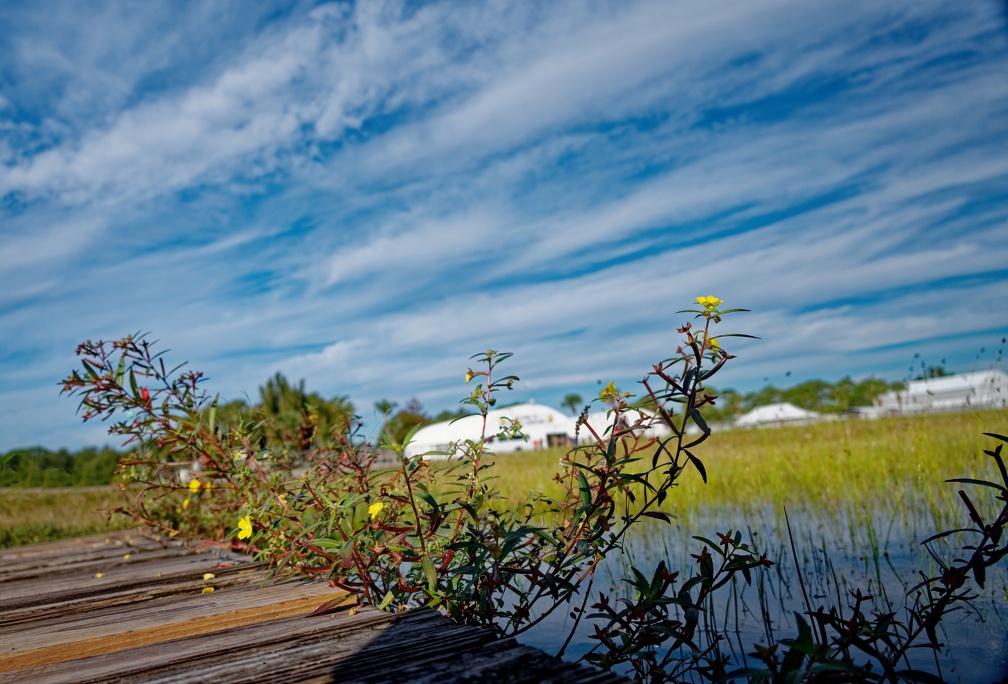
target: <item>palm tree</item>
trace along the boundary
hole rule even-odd
[[[571,412],[573,416],[577,416],[583,401],[582,397],[577,394],[573,393],[565,396],[563,400],[562,405],[568,408]]]

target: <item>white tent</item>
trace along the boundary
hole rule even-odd
[[[803,409],[786,402],[757,407],[737,418],[733,425],[737,427],[755,427],[808,424],[818,421],[821,417],[819,413]]]
[[[645,427],[641,434],[647,437],[661,438],[670,435],[671,431],[661,418],[648,410],[630,408],[620,415],[621,422],[625,425],[632,425],[640,420]],[[611,432],[614,415],[607,409],[590,412],[587,418],[588,425],[601,437],[606,438]],[[584,444],[586,437],[590,437],[590,432],[582,426],[579,441]]]
[[[521,431],[528,439],[493,440],[488,446],[491,451],[499,453],[573,443],[575,436],[575,419],[553,408],[533,403],[526,403],[488,411],[486,429],[487,436],[494,435],[509,425],[509,419],[521,423]],[[448,452],[452,443],[460,443],[466,440],[479,440],[483,430],[483,416],[474,414],[457,420],[432,424],[419,429],[406,449],[406,456],[413,456],[430,452]]]
[[[960,410],[970,408],[988,407],[992,408],[1008,406],[1008,375],[998,370],[989,370],[927,379],[910,382],[905,390],[887,392],[876,399],[876,407],[880,413],[912,413],[928,411]]]

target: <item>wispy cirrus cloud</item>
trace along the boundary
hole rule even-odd
[[[306,379],[312,390],[351,396],[364,413],[375,399],[418,397],[434,409],[453,404],[469,354],[489,346],[516,351],[513,370],[524,379],[515,397],[550,401],[612,378],[627,387],[674,347],[675,312],[706,292],[753,311],[730,325],[763,339],[739,343],[740,359],[722,378],[745,389],[763,382],[877,373],[898,380],[915,351],[965,371],[980,362],[977,350],[1008,333],[1003,312],[969,303],[1003,301],[1008,291],[1005,183],[1008,179],[1008,96],[1003,87],[1008,38],[998,2],[847,3],[833,6],[778,0],[719,5],[687,1],[461,6],[438,2],[338,4],[208,2],[144,8],[112,1],[79,7],[8,3],[0,13],[9,30],[0,39],[0,275],[8,285],[0,294],[0,373],[1,449],[39,441],[55,446],[102,441],[100,428],[80,427],[54,383],[71,368],[77,341],[147,330],[208,375],[224,396],[250,395],[275,370]]]

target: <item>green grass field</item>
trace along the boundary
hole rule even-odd
[[[706,486],[697,472],[690,468],[663,507],[683,519],[714,506],[731,508],[744,512],[769,507],[800,511],[841,511],[862,514],[927,515],[931,524],[946,526],[961,510],[956,487],[943,482],[954,477],[997,478],[993,460],[982,451],[996,447],[996,440],[983,436],[985,432],[1008,434],[1008,409],[895,417],[870,421],[854,420],[820,423],[809,426],[718,431],[694,451],[705,465],[709,479]],[[562,452],[558,450],[497,455],[495,461],[496,484],[506,499],[513,502],[528,501],[528,492],[538,488],[557,493],[550,481]]]
[[[100,511],[113,509],[122,503],[122,494],[117,486],[58,488],[0,488],[0,548],[95,534],[133,527],[123,516],[116,516],[110,519]]]
[[[959,487],[943,483],[953,477],[995,478],[994,462],[981,451],[997,444],[983,432],[1008,434],[1008,410],[923,415],[866,421],[851,420],[798,427],[717,432],[695,451],[705,464],[710,481],[705,486],[696,472],[688,469],[680,484],[667,501],[664,508],[684,520],[718,506],[744,512],[787,506],[789,511],[840,511],[858,521],[858,516],[901,516],[944,528],[960,517],[962,508],[956,493]],[[0,548],[95,533],[132,526],[120,516],[109,521],[98,511],[111,509],[120,504],[121,493],[114,487],[50,489],[0,489]],[[530,491],[543,489],[549,494],[562,453],[561,449],[495,455],[495,485],[508,502],[526,502]]]

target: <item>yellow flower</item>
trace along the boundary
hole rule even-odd
[[[100,572],[99,572],[95,574],[95,578],[100,579],[104,577],[104,573]]]
[[[188,487],[191,492],[198,492],[201,486],[200,480],[193,478],[195,479],[190,480]]]
[[[211,580],[215,578],[215,574],[211,573],[208,572],[203,574],[203,579],[207,581]]]
[[[188,505],[190,504],[191,500],[188,496],[182,501],[182,506],[183,510],[187,509]]]
[[[123,559],[125,560],[129,560],[131,556],[131,555],[127,553],[128,554],[124,554]]]
[[[201,593],[205,594],[210,593],[214,591],[214,587],[204,587]]]
[[[619,394],[617,389],[613,382],[609,382],[599,394],[599,399],[604,402],[608,402],[617,398],[618,398]]]
[[[380,501],[372,504],[368,507],[368,512],[372,520],[375,520],[384,507],[384,503]]]
[[[465,376],[465,381],[467,385],[471,380],[472,380],[475,375],[475,374],[472,370],[468,370]]]
[[[720,346],[716,338],[710,338],[708,345],[711,350],[716,353],[720,351]]]
[[[251,538],[252,532],[252,526],[250,516],[247,515],[241,519],[238,524],[239,530],[237,537],[239,540]]]
[[[714,296],[701,296],[696,299],[697,303],[709,310],[714,309],[724,301]]]

